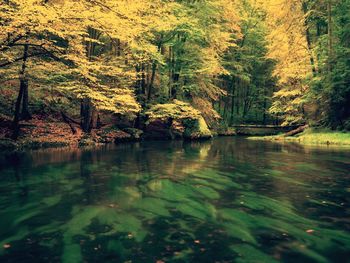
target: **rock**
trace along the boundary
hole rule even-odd
[[[126,128],[124,129],[123,130],[123,131],[131,135],[131,139],[137,141],[141,140],[143,133],[143,131],[139,129],[133,128]]]
[[[208,127],[203,117],[199,117],[198,119],[187,119],[183,122],[185,127],[184,138],[187,139],[193,140],[200,139],[209,139],[213,137],[213,136]]]
[[[121,130],[117,131],[116,131],[113,133],[114,137],[114,141],[115,143],[120,142],[127,142],[132,141],[132,136],[128,133],[125,132]]]
[[[173,139],[173,134],[172,136],[171,129],[172,121],[168,119],[155,119],[150,121],[146,124],[146,125],[143,137],[147,139]]]
[[[178,138],[183,138],[183,134],[184,134],[186,128],[182,122],[182,121],[177,120],[173,120],[172,123],[170,130],[170,134],[171,133],[173,139]]]
[[[144,137],[146,138],[159,139],[172,139],[181,138],[194,140],[195,139],[207,139],[213,136],[200,112],[189,104],[178,100],[174,100],[173,103],[163,104],[158,104],[151,107],[145,114],[148,120],[146,121]]]

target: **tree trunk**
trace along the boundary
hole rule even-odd
[[[89,133],[91,130],[91,113],[92,115],[91,106],[91,100],[88,98],[83,98],[81,104],[81,126],[84,132]]]
[[[152,93],[155,77],[157,67],[157,63],[154,59],[152,65],[152,70],[150,82],[148,88],[147,101],[150,101]],[[158,52],[160,52],[162,47],[162,36],[161,39],[158,44],[157,49],[158,47]]]
[[[285,137],[293,136],[302,132],[310,126],[306,125],[303,125],[305,126],[302,126],[296,129],[291,131],[284,134],[284,138]]]
[[[267,105],[267,88],[265,84],[264,87],[264,93],[263,108],[263,124],[266,125],[266,119],[267,115],[266,117]]]
[[[91,117],[90,126],[90,130],[93,129],[100,128],[101,122],[100,124],[99,113],[97,110],[92,109]]]
[[[327,4],[328,22],[328,73],[331,73],[332,69],[333,50],[333,34],[332,15],[332,1],[330,0],[328,0]]]
[[[240,85],[239,78],[237,81],[236,96],[236,115],[239,116],[240,110],[240,99],[239,95]]]
[[[20,85],[20,87],[18,96],[16,101],[14,117],[13,124],[13,132],[11,138],[15,140],[18,138],[19,133],[20,129],[19,125],[20,115],[21,104],[23,96],[24,90],[23,83],[21,80]]]
[[[86,133],[88,133],[91,131],[92,119],[92,106],[91,99],[89,98],[83,98],[81,101],[80,119],[81,125],[82,130]],[[87,53],[86,54],[89,61],[92,61],[93,56],[95,52],[96,43],[89,41],[87,42],[86,43],[86,49]],[[89,37],[92,39],[98,40],[99,36],[99,34],[97,30],[93,28],[89,27],[88,30]],[[119,40],[118,45],[118,50],[121,44]]]
[[[28,85],[28,79],[26,78],[24,78],[20,80],[21,84],[19,85],[23,86],[23,97],[22,106],[21,119],[25,120],[29,120],[32,118],[29,109],[29,102]]]
[[[315,66],[315,61],[314,57],[312,53],[311,39],[310,32],[308,25],[308,22],[306,18],[305,21],[305,26],[306,30],[305,32],[306,36],[307,46],[309,52],[310,58],[310,63],[312,70],[313,76],[316,76],[317,72],[316,65]],[[302,6],[304,14],[306,15],[308,11],[307,4],[306,2],[303,2]]]
[[[12,139],[16,140],[17,139],[19,134],[20,128],[19,124],[20,118],[21,103],[23,99],[25,91],[26,90],[28,96],[28,82],[26,76],[26,64],[28,57],[28,49],[29,47],[26,43],[24,46],[22,67],[21,67],[19,79],[20,79],[20,87],[18,96],[16,101],[14,117],[13,124],[13,130]],[[27,105],[28,103],[28,98],[27,96],[26,102],[27,100]]]
[[[171,88],[171,97],[172,99],[176,99],[177,96],[178,82],[180,78],[180,74],[176,73],[174,73],[173,78],[173,84]]]
[[[154,61],[152,65],[152,70],[150,82],[148,88],[147,101],[150,101],[152,93],[153,86],[155,78],[156,71],[157,65],[155,61]]]
[[[234,96],[235,92],[235,81],[236,81],[234,77],[232,77],[231,95],[231,111],[230,124],[232,125],[234,121],[234,112],[235,100]]]
[[[146,83],[145,68],[144,64],[142,62],[141,67],[141,91],[143,95],[146,93]]]
[[[76,134],[77,132],[75,128],[70,121],[70,119],[62,112],[61,111],[61,115],[63,119],[69,126],[72,132],[72,134]]]

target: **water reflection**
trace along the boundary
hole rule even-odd
[[[264,142],[256,142],[238,138],[219,138],[205,142],[150,142],[103,146],[96,149],[60,149],[36,151],[25,154],[3,155],[0,159],[0,171],[2,180],[0,184],[0,218],[1,262],[155,262],[159,260],[166,262],[297,262],[345,262],[350,255],[349,212],[346,208],[349,204],[349,155],[347,151],[312,149],[292,144],[283,145]]]

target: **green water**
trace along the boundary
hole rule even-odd
[[[348,208],[350,199],[350,150],[337,149],[310,149],[291,144],[281,145],[265,142],[250,141],[239,138],[219,138],[206,142],[148,142],[115,146],[106,146],[96,149],[60,149],[36,151],[24,154],[2,154],[0,158],[0,262],[197,262],[350,262],[350,212]]]

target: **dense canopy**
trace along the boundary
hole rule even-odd
[[[88,132],[97,127],[96,120],[102,114],[113,114],[133,120],[143,115],[156,104],[172,105],[174,99],[192,105],[194,109],[199,110],[212,129],[216,122],[226,126],[245,123],[266,124],[307,124],[328,126],[335,129],[349,129],[350,77],[350,15],[350,0],[270,0],[266,1],[244,0],[207,0],[203,1],[177,0],[144,0],[140,1],[114,0],[2,0],[0,8],[0,51],[1,113],[7,116],[13,116],[13,137],[17,138],[20,120],[29,120],[33,115],[49,115],[55,112],[64,112],[80,120],[83,131]]]

